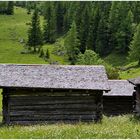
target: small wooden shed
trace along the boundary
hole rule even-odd
[[[72,66],[50,65],[0,65],[0,86],[3,90],[2,94],[3,96],[3,123],[9,124],[14,123],[25,124],[46,122],[49,123],[64,121],[62,122],[88,121],[97,121],[101,120],[102,116],[102,99],[103,91],[109,91],[108,81],[105,69],[103,66]]]
[[[133,85],[126,80],[108,80],[109,84],[111,91],[110,91],[107,93],[104,92],[103,97],[103,113],[108,116],[119,115],[125,114],[132,113],[133,109],[133,103],[134,105],[133,101],[134,103],[133,97],[134,85]]]
[[[127,80],[134,85],[135,85],[134,88],[134,93],[133,91],[134,99],[134,113],[136,116],[140,116],[140,77],[138,77],[136,78]]]

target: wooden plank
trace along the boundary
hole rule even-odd
[[[95,120],[55,120],[51,121],[53,120],[45,121],[39,121],[41,120],[35,121],[12,121],[14,120],[10,121],[10,124],[14,124],[25,125],[29,125],[40,124],[44,124],[42,125],[46,124],[44,125],[51,124],[57,124],[55,123],[60,124],[64,123],[69,124],[73,124],[81,122],[88,123],[95,122]]]
[[[93,100],[97,98],[93,96],[68,96],[70,97],[64,96],[65,97],[59,96],[11,96],[10,94],[10,100],[18,101],[27,100],[83,100],[81,99],[88,100],[93,99]]]
[[[45,110],[50,109],[94,109],[92,110],[96,109],[96,105],[94,104],[55,104],[53,105],[32,105],[20,106],[10,105],[10,110],[17,110],[17,109],[21,110],[28,109],[28,110],[32,109],[36,110],[41,109],[47,109]]]
[[[43,115],[39,115],[31,116],[33,115],[29,115],[27,116],[11,116],[10,119],[12,121],[36,121],[40,120],[44,121],[51,120],[92,120],[97,116],[95,115],[49,115],[45,116]]]
[[[80,100],[81,99],[74,100],[48,100],[42,99],[40,100],[18,100],[20,101],[16,100],[11,100],[9,101],[10,105],[15,105],[13,106],[19,105],[17,106],[23,105],[21,106],[28,105],[44,105],[53,104],[51,105],[56,104],[87,104],[92,103],[90,104],[95,104],[95,101],[93,99],[87,100],[82,100],[84,99]]]
[[[12,111],[10,112],[10,116],[16,116],[29,115],[29,114],[32,115],[37,115],[35,114],[42,115],[63,115],[61,114],[66,115],[91,115],[96,114],[96,111],[83,111],[81,110],[77,112],[76,110],[74,111],[75,110],[71,111],[67,110],[63,111],[64,110],[50,111],[44,111],[38,110],[40,111]]]

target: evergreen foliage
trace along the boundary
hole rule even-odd
[[[94,52],[95,51],[90,50],[86,50],[84,54],[79,54],[78,56],[77,63],[75,64],[80,65],[104,65],[106,69],[107,73],[109,79],[119,79],[119,75],[118,70],[114,68],[110,65],[104,62],[99,56],[99,55]]]
[[[44,50],[42,49],[41,48],[39,57],[44,57]]]
[[[13,1],[9,1],[7,7],[7,14],[9,15],[13,15],[14,13],[14,2]]]
[[[58,35],[63,33],[63,29],[64,19],[64,13],[63,2],[56,2],[55,6],[56,14],[56,30]]]
[[[133,40],[132,39],[129,49],[130,47],[129,55],[128,59],[132,60],[139,61],[139,65],[140,63],[140,24],[138,24],[137,29],[134,35]]]
[[[54,43],[56,39],[56,20],[55,11],[54,4],[50,2],[48,3],[47,1],[45,4],[47,8],[46,9],[44,15],[44,30],[43,34],[44,40],[46,43]]]
[[[104,61],[100,59],[99,55],[94,52],[95,51],[90,50],[86,50],[84,54],[80,53],[78,56],[77,63],[76,64],[91,65],[96,65],[104,63],[102,62]]]
[[[127,54],[129,47],[131,41],[134,33],[133,29],[138,22],[139,20],[139,8],[140,2],[123,2],[119,1],[107,2],[99,1],[101,2],[95,1],[91,2],[81,1],[74,2],[72,1],[66,2],[62,1],[64,2],[43,2],[42,4],[44,8],[42,8],[42,12],[40,13],[43,13],[45,22],[44,23],[44,38],[45,42],[50,42],[48,43],[54,42],[59,35],[63,35],[67,32],[68,32],[70,28],[73,21],[75,21],[77,28],[78,39],[80,40],[80,44],[79,48],[81,53],[84,53],[86,49],[90,49],[94,51],[100,55],[101,56],[105,56],[114,51],[116,51],[121,54],[123,53]]]
[[[50,54],[48,48],[46,51],[46,56],[45,54],[46,59],[49,59],[50,58]]]
[[[79,47],[80,43],[79,42],[77,30],[75,22],[73,20],[73,22],[69,31],[68,32],[64,42],[64,45],[66,49],[67,53],[68,56],[70,61],[71,61],[71,64],[75,64],[77,59],[77,56],[79,52]]]
[[[39,9],[35,8],[32,18],[32,21],[30,29],[29,27],[28,38],[28,42],[27,43],[29,46],[34,48],[34,52],[36,52],[36,48],[42,47],[40,46],[43,44],[42,41],[42,34],[40,26],[40,21],[39,17],[38,10]]]

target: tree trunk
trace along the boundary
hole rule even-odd
[[[34,47],[34,52],[36,52],[36,47]]]
[[[138,61],[138,65],[140,66],[140,58]]]

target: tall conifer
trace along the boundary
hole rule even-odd
[[[28,42],[27,43],[29,46],[34,48],[34,52],[36,52],[36,48],[38,48],[43,44],[42,39],[42,34],[40,26],[40,22],[38,10],[39,9],[35,8],[32,18],[32,21],[30,29],[29,27],[28,38]]]

